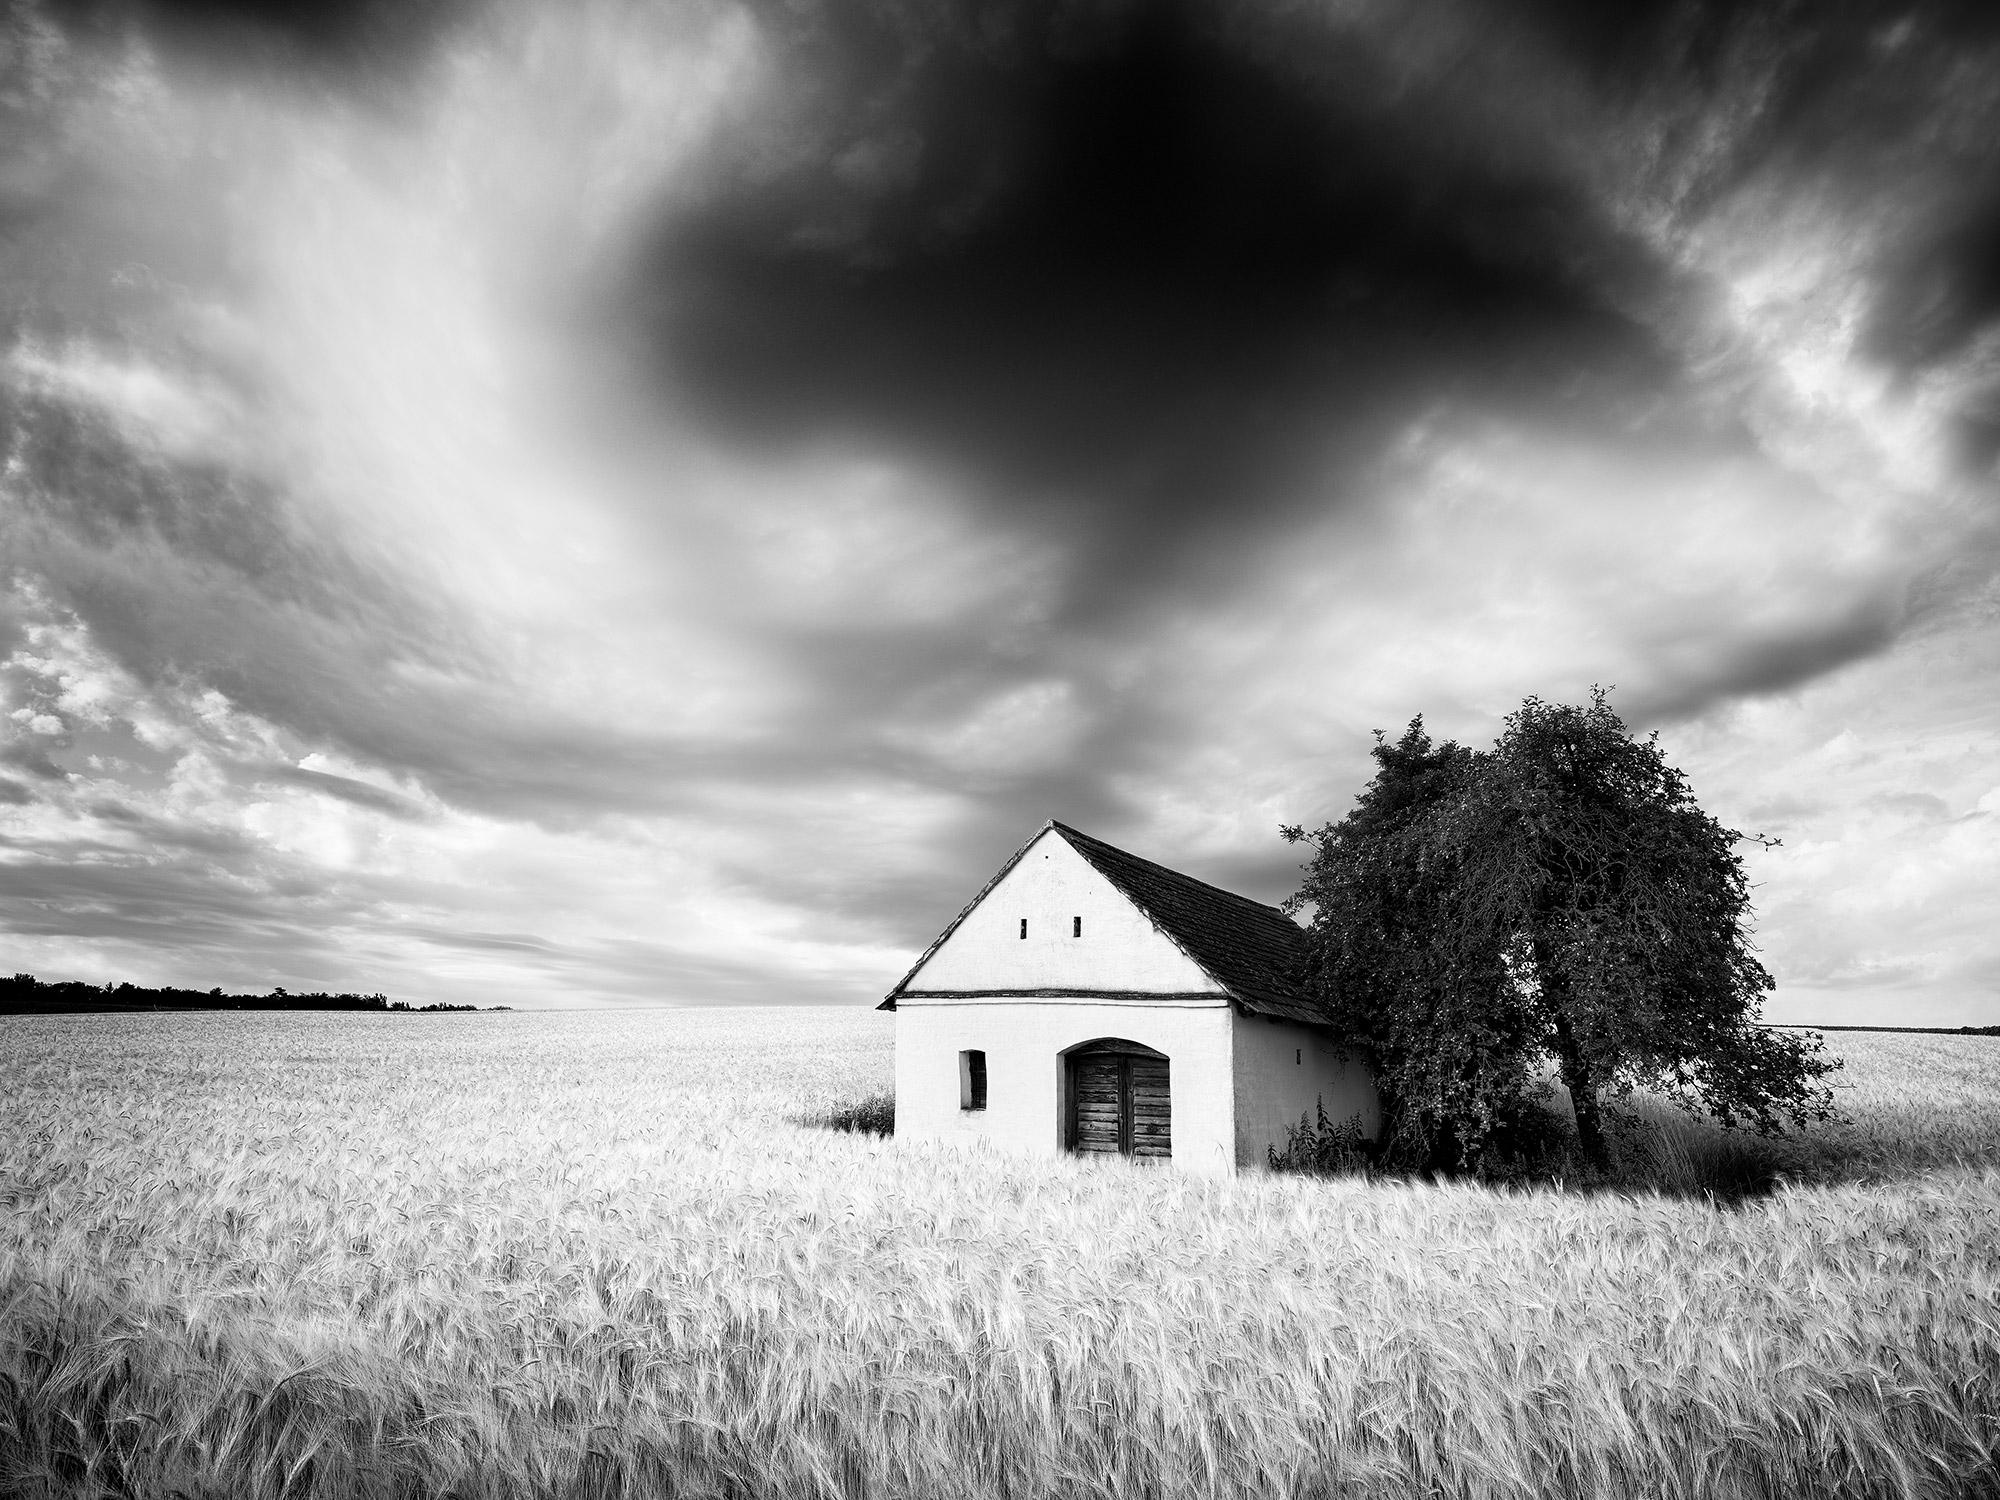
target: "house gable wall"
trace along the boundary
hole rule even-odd
[[[1054,830],[1046,830],[907,980],[904,992],[949,992],[1036,991],[1053,993],[1140,992],[1160,994],[1220,994],[1215,982]],[[1082,918],[1082,936],[1075,934],[1075,920]],[[1024,917],[1028,936],[1020,936]]]

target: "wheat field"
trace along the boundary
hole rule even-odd
[[[1220,1184],[1118,1163],[1018,1160],[829,1131],[813,1121],[888,1087],[891,1017],[777,1009],[418,1017],[219,1015],[0,1018],[0,1493],[24,1496],[1690,1496],[2000,1495],[2000,1038],[1838,1036],[1850,1124],[1786,1147],[1778,1190],[1730,1206],[1701,1196],[1243,1176]],[[1667,1186],[1698,1181],[1715,1134],[1666,1122],[1644,1148]]]

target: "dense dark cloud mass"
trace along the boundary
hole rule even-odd
[[[645,269],[661,362],[697,409],[752,444],[838,437],[890,445],[943,463],[994,503],[1066,532],[1084,551],[1074,609],[1136,585],[1184,586],[1266,510],[1346,499],[1342,469],[1367,458],[1411,402],[1539,392],[1541,401],[1604,406],[1670,378],[1650,335],[1617,306],[1663,272],[1578,189],[1459,105],[1448,80],[1403,80],[1373,40],[1286,17],[1248,37],[1193,5],[1074,11],[817,12],[787,28],[783,55],[810,88],[794,121],[756,123],[699,211],[665,225]]]
[[[1886,285],[1871,312],[1865,338],[1866,351],[1905,369],[1924,367],[1961,352],[1970,341],[2000,318],[2000,192],[1992,197],[1945,210],[1944,223],[1892,256],[1884,267]],[[2000,178],[2000,162],[1996,162],[1995,176]]]
[[[1369,731],[1413,716],[1478,743],[1525,694],[1573,698],[1604,682],[1639,728],[1658,726],[1720,817],[1785,838],[1754,856],[1768,954],[1801,1014],[1854,1019],[1891,994],[1942,1019],[1991,1019],[2000,755],[1991,679],[2000,666],[2000,10],[1978,3],[1388,3],[844,0],[364,0],[22,0],[0,28],[0,935],[51,975],[552,1003],[867,997],[1049,815],[1270,900],[1295,876],[1278,824],[1336,818],[1368,772]]]

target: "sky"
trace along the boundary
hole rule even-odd
[[[1482,746],[1526,695],[1580,703],[1600,683],[1725,824],[1780,841],[1744,845],[1775,1021],[1924,1025],[2000,1023],[2000,12],[1987,3],[1009,0],[376,0],[358,4],[5,2],[0,47],[0,966],[50,979],[383,992],[403,1001],[550,1006],[875,1001],[1003,860],[1048,818],[1270,902],[1297,887],[1301,854],[1277,830],[1338,819],[1371,774],[1371,735],[1409,722]]]

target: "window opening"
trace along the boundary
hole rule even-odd
[[[986,1108],[987,1090],[986,1055],[983,1050],[966,1050],[959,1053],[961,1111],[982,1111]]]
[[[1080,937],[1082,932],[1082,920],[1080,915],[1073,917],[1073,937]]]

